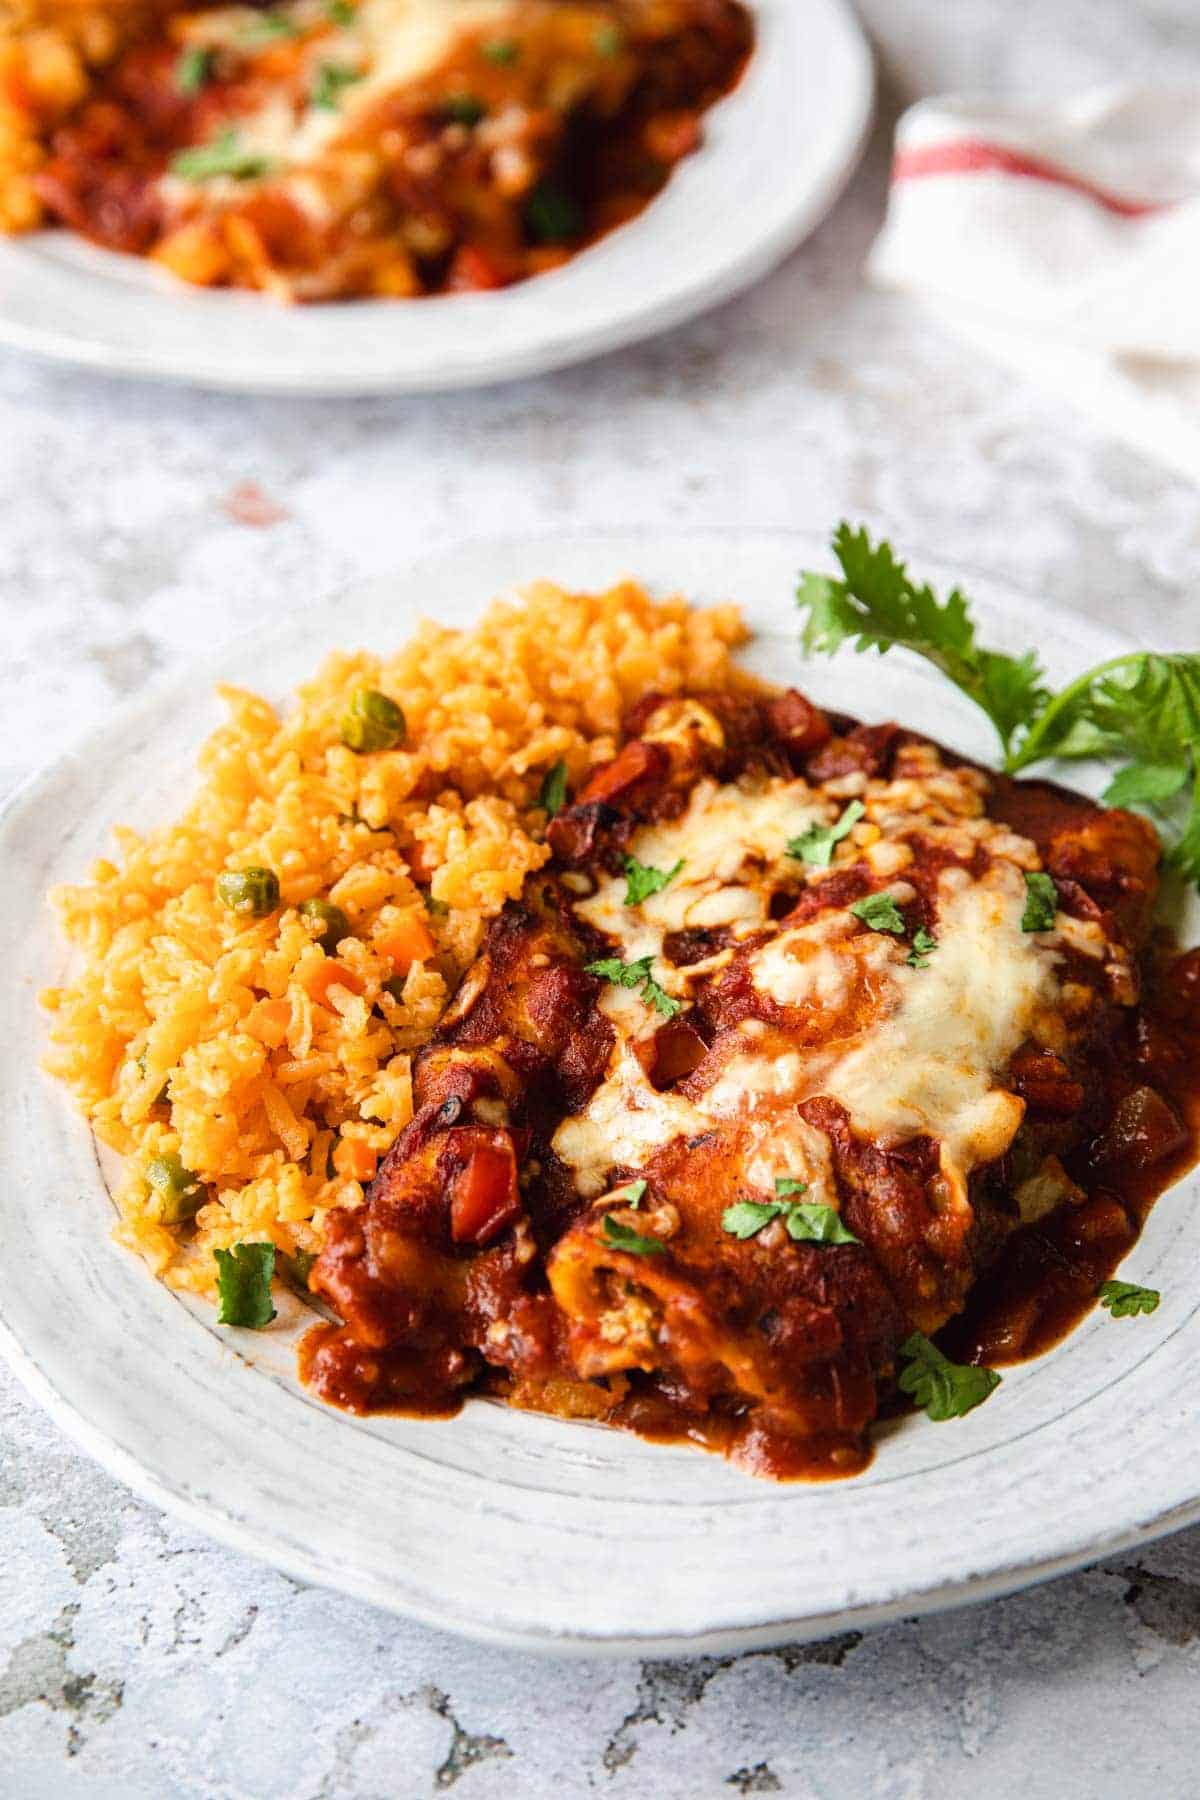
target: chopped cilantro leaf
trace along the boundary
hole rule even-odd
[[[567,798],[567,784],[568,774],[566,762],[560,759],[547,771],[540,788],[538,804],[552,817],[562,810]]]
[[[194,45],[186,48],[182,51],[175,65],[175,83],[179,92],[190,97],[198,93],[208,81],[212,73],[214,54],[210,48]]]
[[[246,35],[253,39],[273,40],[292,37],[300,35],[300,28],[296,22],[284,12],[278,11],[260,12],[246,28]]]
[[[786,1208],[785,1225],[790,1236],[794,1241],[833,1244],[856,1244],[861,1242],[842,1222],[839,1214],[833,1207],[812,1203],[794,1203]]]
[[[1161,1301],[1161,1291],[1119,1280],[1107,1280],[1099,1288],[1100,1305],[1109,1310],[1114,1318],[1154,1313]]]
[[[631,989],[640,988],[649,978],[653,957],[647,956],[629,964],[616,957],[601,959],[586,965],[586,972],[615,985]]]
[[[598,54],[607,58],[613,58],[620,54],[624,41],[622,31],[614,24],[605,24],[597,28],[594,39],[595,47]]]
[[[217,1249],[213,1252],[217,1264],[219,1304],[218,1323],[260,1330],[277,1317],[271,1296],[271,1283],[275,1268],[276,1252],[273,1243],[236,1243],[231,1250]]]
[[[353,5],[349,4],[349,0],[326,0],[325,10],[326,16],[331,22],[340,27],[344,28],[353,24],[357,15],[357,8]]]
[[[481,46],[481,53],[486,61],[497,67],[512,66],[520,57],[520,46],[515,40],[498,38],[486,41]]]
[[[542,181],[531,193],[526,203],[525,216],[529,231],[537,242],[554,244],[574,241],[582,234],[584,221],[582,210],[577,201],[563,189],[548,181]]]
[[[666,1247],[658,1238],[641,1235],[622,1224],[607,1213],[603,1222],[603,1236],[607,1245],[634,1255],[655,1255],[665,1253]]]
[[[1058,892],[1053,879],[1045,872],[1032,872],[1025,875],[1027,898],[1021,921],[1021,931],[1028,933],[1053,929],[1057,912]]]
[[[625,906],[639,905],[647,898],[665,889],[681,871],[684,865],[682,858],[669,870],[665,871],[639,862],[636,858],[627,855],[622,858],[627,881]]]
[[[271,166],[269,159],[240,145],[233,127],[227,127],[208,143],[190,147],[176,154],[169,164],[170,172],[188,181],[198,182],[222,176],[240,180],[255,179],[268,173]]]
[[[311,104],[320,110],[337,110],[341,103],[342,92],[345,87],[362,79],[362,72],[349,66],[326,62],[318,65],[311,90]]]
[[[788,841],[787,855],[817,867],[828,867],[831,863],[836,845],[848,836],[854,825],[865,814],[865,808],[861,801],[853,800],[833,826],[812,825],[801,837]]]
[[[850,912],[872,930],[899,936],[904,935],[905,923],[891,895],[885,892],[866,897],[850,906]]]
[[[833,1244],[854,1244],[860,1241],[843,1225],[836,1209],[813,1203],[797,1203],[784,1200],[773,1202],[758,1202],[742,1200],[726,1208],[721,1216],[723,1230],[743,1241],[753,1238],[775,1219],[781,1218],[789,1235],[794,1241]],[[804,1192],[804,1183],[789,1184],[776,1180],[776,1192]]]
[[[915,969],[924,969],[930,967],[930,955],[938,946],[938,941],[925,927],[919,927],[914,935],[912,949],[906,960],[907,964]]]
[[[744,1241],[755,1236],[784,1211],[780,1203],[762,1203],[750,1201],[740,1201],[724,1209],[722,1216],[722,1227],[725,1232]]]
[[[616,957],[598,960],[585,966],[585,972],[618,986],[632,990],[640,990],[643,1000],[665,1018],[673,1018],[681,1009],[681,1003],[670,997],[653,978],[651,972],[653,957],[647,956],[627,964]]]
[[[959,1365],[952,1362],[923,1334],[914,1332],[901,1347],[900,1355],[905,1361],[898,1378],[901,1390],[912,1397],[932,1421],[941,1422],[964,1415],[987,1399],[999,1384],[1002,1377],[993,1370],[973,1365]]]
[[[610,1203],[620,1203],[634,1209],[638,1208],[642,1199],[646,1192],[649,1183],[644,1179],[637,1179],[614,1191],[609,1197]]]
[[[784,1198],[806,1192],[808,1183],[791,1178],[783,1177],[775,1179],[774,1185],[777,1196]]]
[[[654,979],[648,979],[642,988],[642,998],[664,1018],[671,1019],[679,1013],[682,1003],[669,996]]]

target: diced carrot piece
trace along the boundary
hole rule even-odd
[[[397,971],[404,972],[414,963],[428,960],[435,952],[434,941],[426,925],[419,915],[413,912],[389,927],[373,941],[379,953],[389,960]]]
[[[362,993],[362,980],[340,960],[327,958],[315,968],[306,980],[307,990],[312,998],[327,1005],[329,990],[335,986],[340,986],[357,995]]]
[[[268,999],[260,1001],[252,1008],[245,1020],[246,1029],[252,1036],[275,1050],[285,1041],[291,1013],[290,1003],[284,999]]]
[[[334,1149],[332,1157],[334,1167],[339,1174],[356,1180],[362,1183],[369,1182],[374,1176],[377,1164],[377,1155],[363,1140],[356,1138],[341,1138]]]

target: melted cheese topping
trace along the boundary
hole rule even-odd
[[[984,843],[993,854],[982,877],[952,864],[938,877],[937,947],[923,968],[910,967],[908,941],[863,928],[847,908],[830,908],[802,926],[779,930],[770,919],[769,902],[789,841],[815,820],[830,823],[841,810],[824,792],[782,778],[747,786],[700,783],[683,818],[638,832],[631,851],[639,860],[665,869],[684,859],[684,867],[668,887],[636,907],[624,906],[625,879],[607,879],[576,911],[616,941],[625,960],[653,955],[655,980],[681,997],[733,955],[732,951],[678,970],[661,960],[664,934],[699,923],[697,908],[710,909],[739,936],[771,934],[749,957],[751,980],[762,996],[804,1012],[803,1042],[750,1019],[725,1035],[728,1053],[707,1089],[691,1096],[654,1090],[632,1046],[661,1023],[635,993],[606,988],[600,1002],[618,1036],[610,1068],[585,1110],[561,1124],[553,1145],[586,1195],[601,1193],[610,1167],[641,1168],[664,1145],[732,1120],[746,1127],[746,1188],[771,1194],[774,1176],[787,1173],[834,1199],[827,1141],[795,1112],[798,1103],[823,1094],[843,1104],[857,1132],[886,1146],[926,1135],[938,1142],[947,1203],[966,1206],[966,1184],[972,1169],[1005,1153],[1023,1117],[1025,1103],[998,1083],[1022,1041],[1052,1039],[1061,1003],[1059,933],[1024,933],[1025,870],[1038,862],[1035,846],[982,816],[983,776],[953,769],[929,781],[858,782],[866,809],[865,842],[903,844],[910,833],[963,833],[966,854]],[[888,889],[902,904],[914,890],[895,880]],[[846,843],[845,859],[859,859],[864,849]],[[806,869],[807,881],[825,879],[825,871]]]
[[[626,877],[603,879],[593,896],[574,907],[582,919],[616,941],[626,962],[648,955],[661,959],[664,937],[671,931],[730,927],[735,937],[746,937],[769,923],[769,900],[785,869],[794,874],[797,864],[788,855],[787,844],[815,823],[832,824],[841,809],[799,780],[773,779],[722,786],[706,778],[695,786],[686,812],[677,820],[643,828],[634,838],[629,853],[641,863],[664,871],[684,864],[669,885],[634,909],[625,905]],[[656,961],[655,978],[671,993],[682,993],[701,969],[710,974],[715,965],[712,960],[684,971]]]
[[[249,153],[266,158],[275,174],[313,163],[330,144],[354,125],[383,95],[423,77],[445,60],[462,32],[497,25],[514,10],[514,0],[361,0],[351,22],[317,38],[308,54],[313,74],[324,62],[361,71],[361,78],[340,89],[337,107],[295,106],[285,94],[269,94],[257,109],[238,117],[237,143]],[[262,14],[246,6],[229,6],[198,14],[189,23],[186,42],[197,47],[246,51],[248,44],[262,45]],[[302,32],[328,18],[322,0],[295,0],[294,5],[275,8]],[[225,201],[244,193],[247,183],[218,177],[203,183],[203,195]],[[196,198],[198,186],[169,175],[159,183],[166,197],[180,201]]]

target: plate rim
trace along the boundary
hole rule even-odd
[[[333,1586],[371,1604],[383,1605],[437,1629],[449,1629],[484,1643],[570,1656],[637,1656],[744,1651],[887,1622],[914,1612],[937,1612],[1010,1592],[1152,1540],[1200,1519],[1200,1492],[1076,1542],[1066,1542],[1042,1557],[1024,1557],[948,1581],[933,1583],[826,1611],[686,1632],[520,1629],[397,1598],[373,1587],[369,1573],[331,1575],[318,1554],[226,1512],[212,1494],[202,1499],[164,1480],[104,1434],[42,1370],[33,1351],[19,1342],[10,1328],[0,1292],[0,1351],[21,1381],[67,1435],[138,1494],[207,1535],[301,1579]],[[723,540],[732,559],[734,546],[755,545],[787,555],[790,564],[817,555],[817,539],[806,532],[710,528],[659,532],[646,528],[569,533],[549,531],[464,539],[413,559],[389,575],[367,577],[340,590],[342,595],[392,592],[422,571],[505,548],[535,557],[541,547],[555,546],[587,557],[599,551],[633,557],[636,545]],[[208,687],[213,670],[263,640],[280,637],[289,627],[277,620],[227,640],[200,659],[183,659],[117,713],[21,782],[0,807],[0,839],[44,786],[62,775],[79,758],[101,753],[109,734],[140,715],[150,716],[174,692]],[[1122,633],[1067,609],[1052,608],[1082,637],[1107,646],[1130,642]],[[1002,579],[977,572],[993,593],[1015,595],[1029,605],[1031,597]],[[948,572],[944,565],[919,553],[911,560],[937,581]],[[315,612],[327,617],[340,598],[336,592],[313,604]],[[956,563],[957,578],[969,586],[971,573]]]
[[[85,324],[70,332],[10,316],[3,298],[4,262],[29,256],[21,238],[0,239],[0,343],[60,366],[80,368],[104,375],[218,392],[312,399],[453,392],[490,387],[555,372],[663,335],[755,286],[817,227],[836,203],[862,158],[874,116],[876,76],[873,55],[865,32],[847,0],[804,0],[807,19],[815,19],[847,68],[837,128],[826,153],[776,221],[706,274],[695,276],[644,303],[549,344],[532,337],[503,353],[463,358],[448,370],[414,356],[380,372],[370,367],[327,377],[310,367],[301,373],[289,367],[241,369],[195,353],[183,362],[143,341],[107,342]],[[217,301],[207,325],[214,330],[231,320],[233,304],[245,302],[277,311],[268,299],[220,290],[184,290],[178,297],[189,304]],[[611,245],[644,244],[657,209],[653,203],[640,217],[582,253],[561,275],[589,267],[588,256]],[[320,314],[335,331],[366,306],[393,307],[395,302],[354,301],[296,310]],[[480,296],[430,296],[420,306],[462,309],[461,344],[474,326],[470,311]],[[794,0],[748,0],[763,30],[788,12]],[[714,117],[752,91],[754,63],[742,84],[713,108]],[[553,271],[512,291],[522,294],[531,287],[552,298]],[[86,302],[91,270],[79,269],[79,299]],[[736,143],[713,148],[716,155],[736,156]],[[405,314],[397,311],[388,321],[402,326]],[[154,292],[138,283],[140,295]],[[674,180],[686,180],[686,166]]]

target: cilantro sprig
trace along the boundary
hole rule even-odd
[[[1000,1383],[1001,1377],[996,1371],[978,1366],[954,1364],[923,1334],[914,1331],[901,1347],[900,1356],[906,1360],[897,1378],[901,1390],[912,1397],[932,1421],[941,1422],[964,1415],[986,1400]]]
[[[987,714],[1000,737],[1006,773],[1015,774],[1047,758],[1102,758],[1121,763],[1103,798],[1107,804],[1141,808],[1154,814],[1169,844],[1168,859],[1186,878],[1200,883],[1200,654],[1133,651],[1105,661],[1054,693],[1032,649],[1019,658],[980,645],[965,596],[957,587],[941,602],[927,584],[916,584],[887,541],[872,542],[867,530],[840,524],[832,541],[841,577],[804,572],[796,596],[806,615],[802,636],[807,651],[831,653],[848,642],[860,652],[905,647],[932,662]]]
[[[663,1018],[672,1019],[681,1009],[681,1003],[669,996],[653,978],[651,972],[653,957],[648,955],[628,964],[617,958],[606,958],[587,964],[586,972],[619,987],[639,991],[645,1003],[652,1006]]]
[[[624,904],[629,907],[639,905],[647,898],[662,891],[678,876],[684,865],[683,859],[678,860],[671,869],[665,870],[643,864],[631,855],[625,855],[621,861],[627,880],[627,885]]]
[[[1099,1299],[1101,1307],[1107,1309],[1114,1318],[1152,1314],[1160,1304],[1162,1294],[1158,1290],[1119,1280],[1106,1280],[1099,1289]]]

